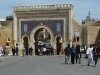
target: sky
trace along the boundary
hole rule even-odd
[[[80,22],[85,19],[88,14],[89,10],[91,12],[90,15],[91,13],[91,18],[97,19],[100,20],[100,0],[0,0],[0,19],[5,19],[7,15],[8,16],[12,15],[13,11],[13,7],[17,6],[28,5],[28,6],[35,5],[40,5],[55,4],[66,4],[70,3],[73,4],[74,8],[74,12],[75,18],[78,22]]]

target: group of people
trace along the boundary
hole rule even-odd
[[[9,46],[3,45],[5,46],[0,46],[0,56],[4,56],[9,54],[9,50],[10,50]]]
[[[19,52],[19,49],[17,45],[16,47],[14,46],[10,47],[5,45],[4,46],[0,46],[0,56],[4,56],[11,55],[16,56],[14,55],[18,56]],[[24,54],[27,55],[32,55],[33,51],[33,48],[31,47],[29,48],[27,48],[23,49],[23,56]]]
[[[28,48],[29,47],[24,47],[23,51],[22,52],[23,57],[24,55],[28,56],[29,55],[33,55],[33,48],[32,47]]]
[[[64,50],[65,52],[65,63],[69,64],[67,63],[69,63],[69,59],[71,55],[71,63],[74,64],[75,62],[81,64],[81,56],[82,54],[80,50],[81,49],[79,44],[74,45],[74,43],[71,48],[69,43],[65,48]],[[87,49],[86,51],[86,55],[88,60],[87,65],[90,66],[91,65],[92,66],[96,66],[99,56],[99,51],[100,51],[98,47],[95,45],[90,45]]]
[[[15,55],[18,56],[19,49],[17,48],[19,47],[14,47],[13,45],[12,49],[12,53],[14,57]]]
[[[96,66],[96,64],[97,64],[100,53],[100,48],[98,46],[94,45],[90,45],[87,50],[86,53],[88,60],[88,66],[92,65],[90,66]]]
[[[64,52],[65,50],[65,63],[69,64],[67,63],[69,63],[69,58],[71,55],[71,62],[73,65],[76,58],[76,63],[81,63],[81,58],[80,45],[78,43],[75,47],[74,43],[71,48],[69,43],[66,48],[65,46]]]
[[[39,45],[38,49],[39,55],[53,55],[53,47],[50,45]]]

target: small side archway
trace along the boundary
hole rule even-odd
[[[61,36],[57,36],[56,39],[56,43],[57,55],[59,55],[61,51],[62,43],[61,44],[62,39]]]
[[[26,55],[30,54],[29,53],[29,37],[26,35],[25,35],[22,37],[23,47],[25,50]]]

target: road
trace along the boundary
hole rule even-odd
[[[8,56],[2,59],[2,62],[0,62],[0,75],[100,75],[100,59],[97,66],[98,67],[89,67],[85,64],[87,64],[87,60],[83,58],[82,59],[82,63],[80,64],[64,64],[64,56],[58,56],[54,55],[56,56],[23,56],[25,57],[17,56]]]

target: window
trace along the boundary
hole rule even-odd
[[[79,41],[79,37],[77,37],[77,41]]]
[[[8,41],[10,41],[10,38],[8,38]]]

